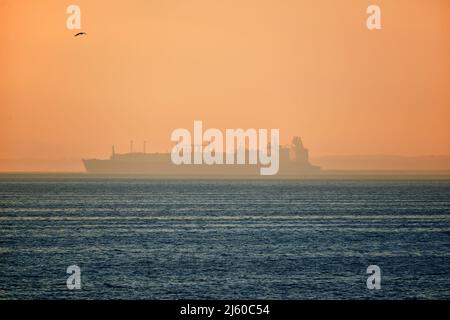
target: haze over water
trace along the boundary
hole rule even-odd
[[[450,181],[426,180],[377,181],[371,180],[322,180],[318,181],[244,180],[176,181],[89,178],[75,175],[70,177],[52,176],[37,179],[30,175],[13,176],[3,175],[0,180],[0,298],[41,299],[71,298],[172,299],[186,298],[247,299],[254,298],[275,299],[396,298],[450,299]],[[366,287],[366,268],[373,263],[381,267],[382,273],[382,289],[370,291]],[[77,264],[82,273],[82,290],[69,291],[66,287],[66,267]]]

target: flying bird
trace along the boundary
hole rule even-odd
[[[73,36],[75,37],[83,35],[87,35],[88,34],[84,32],[80,32],[76,34]]]

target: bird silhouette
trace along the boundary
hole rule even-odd
[[[76,34],[73,36],[75,37],[83,35],[88,35],[84,32],[80,32]]]

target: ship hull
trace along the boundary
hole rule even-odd
[[[147,175],[170,176],[261,176],[260,171],[261,167],[257,165],[241,164],[243,165],[229,165],[225,164],[221,165],[208,165],[204,164],[200,165],[176,165],[171,162],[132,162],[108,160],[88,159],[84,159],[83,162],[87,173],[100,174],[138,174]],[[290,164],[285,165],[280,164],[278,175],[293,175],[314,174],[320,172],[320,168],[315,166],[309,165],[305,166]]]

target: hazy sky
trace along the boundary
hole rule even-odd
[[[147,140],[147,150],[166,151],[170,149],[170,132],[179,127],[192,128],[193,120],[202,120],[205,127],[228,128],[280,128],[282,142],[287,143],[293,135],[301,135],[313,156],[332,154],[388,154],[411,155],[450,154],[450,0],[401,0],[377,1],[355,0],[146,0],[111,1],[0,0],[0,158],[21,158],[108,157],[112,143],[118,151],[127,151],[131,138],[139,148],[143,140]],[[66,7],[71,4],[80,5],[82,12],[82,29],[88,36],[74,38],[75,31],[66,29]],[[382,31],[369,31],[366,27],[366,7],[376,3],[382,8]]]

